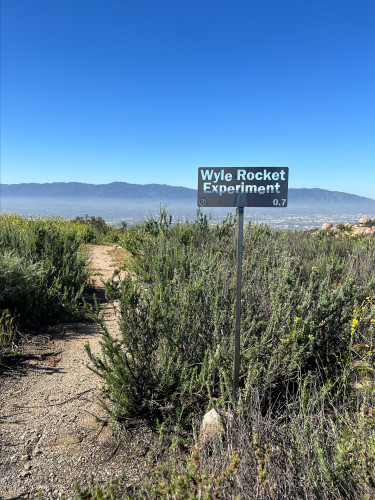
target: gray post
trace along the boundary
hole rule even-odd
[[[234,397],[236,398],[238,394],[240,365],[240,334],[241,312],[241,292],[242,270],[243,230],[244,207],[238,207],[238,229],[237,252],[237,265],[236,288],[236,307],[235,330],[235,341],[234,364],[234,370],[233,389]]]

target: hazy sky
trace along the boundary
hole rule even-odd
[[[136,183],[162,183],[197,188],[197,167],[244,166],[289,166],[290,172],[289,187],[321,187],[375,198],[375,4],[374,0],[91,0],[1,0],[1,183],[72,181],[99,183],[118,181]]]

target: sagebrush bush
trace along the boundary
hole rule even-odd
[[[78,311],[78,302],[87,283],[89,272],[87,265],[87,256],[83,250],[83,233],[79,225],[56,218],[39,218],[35,220],[25,219],[16,215],[1,215],[0,220],[0,258],[1,262],[0,275],[0,309],[9,309],[12,313],[17,315],[21,322],[46,321],[60,319]]]
[[[214,498],[214,478],[221,477],[228,466],[228,458],[234,450],[241,450],[234,480],[222,483],[217,498],[323,498],[373,498],[375,494],[375,428],[373,335],[375,324],[375,237],[349,237],[343,234],[276,231],[266,226],[248,224],[244,232],[240,388],[237,404],[232,397],[236,243],[236,224],[231,218],[216,226],[199,213],[195,222],[171,224],[170,218],[163,211],[158,219],[151,219],[124,232],[122,242],[133,254],[132,276],[117,283],[111,279],[107,284],[107,296],[119,300],[121,338],[113,338],[105,331],[101,356],[90,355],[92,368],[106,381],[102,403],[120,423],[130,417],[146,418],[164,432],[167,443],[173,433],[190,434],[202,414],[211,407],[233,412],[234,425],[223,437],[222,445],[199,449],[200,477],[211,478],[199,494]],[[123,498],[142,498],[141,491],[149,498],[176,498],[188,498],[189,469],[186,465],[186,453],[181,449],[179,459],[171,456],[171,451],[157,454],[160,468],[150,469],[145,490],[123,491]]]
[[[142,226],[137,265],[141,283],[126,278],[119,284],[107,283],[108,294],[121,301],[121,341],[106,336],[103,359],[91,357],[98,372],[111,379],[107,387],[115,402],[116,415],[149,411],[180,418],[213,397],[224,403],[231,400],[235,288],[235,233],[233,221],[229,219],[218,226],[211,226],[204,217],[192,223],[168,225],[163,217],[162,224],[148,222],[152,235]],[[323,370],[326,378],[334,377],[342,370],[338,364],[353,341],[350,331],[354,308],[368,296],[374,297],[374,280],[375,254],[372,239],[362,240],[339,237],[329,234],[284,233],[270,230],[267,226],[249,226],[245,230],[243,267],[241,397],[244,404],[255,380],[272,398],[287,385],[291,388],[299,376],[315,370]],[[363,326],[369,325],[373,312],[369,311]]]
[[[6,251],[0,255],[0,303],[5,304],[13,310],[17,310],[27,309],[32,301],[33,295],[40,286],[43,281],[44,276],[44,272],[39,262],[31,262],[24,257],[13,253],[9,251]]]

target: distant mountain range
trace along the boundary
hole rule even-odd
[[[75,182],[57,182],[53,183],[45,183],[41,184],[35,183],[7,184],[0,185],[0,195],[4,197],[23,197],[27,198],[32,197],[55,198],[83,198],[87,199],[98,198],[122,198],[128,200],[162,200],[160,201],[195,199],[197,195],[194,189],[157,184],[148,184],[144,185],[121,182],[114,182],[107,184],[90,184]]]
[[[290,188],[288,191],[288,204],[292,206],[317,206],[315,205],[334,207],[345,206],[367,207],[370,209],[375,209],[375,200],[365,197],[337,191],[333,191],[316,188],[306,189],[308,188],[297,188],[299,189]]]
[[[139,201],[182,202],[195,202],[197,198],[197,191],[189,188],[157,184],[132,184],[124,182],[114,182],[107,184],[92,184],[72,182],[40,183],[0,184],[0,196],[4,198],[59,198],[88,199],[122,199],[132,201]],[[311,189],[304,188],[300,189],[290,188],[288,198],[288,206],[312,207],[321,206],[333,208],[353,206],[370,210],[375,210],[375,200],[368,198],[346,193],[315,188]]]

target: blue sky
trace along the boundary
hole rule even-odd
[[[289,187],[320,187],[375,198],[375,2],[371,0],[192,0],[183,2],[176,0],[1,0],[1,183],[72,181],[99,183],[117,181],[179,185],[197,188],[197,167],[289,166],[290,171]]]

